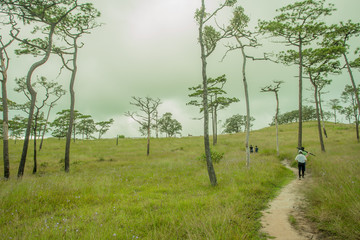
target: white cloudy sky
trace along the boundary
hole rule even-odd
[[[76,109],[82,113],[92,115],[96,122],[112,118],[116,121],[105,137],[113,137],[120,133],[126,136],[139,136],[137,124],[123,115],[127,111],[136,111],[130,104],[131,96],[160,98],[163,103],[159,109],[160,115],[170,111],[183,127],[182,135],[202,135],[202,121],[191,120],[199,115],[197,108],[185,105],[190,99],[186,96],[190,93],[187,88],[201,83],[201,72],[200,51],[197,40],[197,26],[193,17],[195,11],[201,4],[201,0],[93,0],[95,7],[101,11],[102,15],[98,21],[105,24],[83,39],[85,45],[79,52],[79,65],[76,83]],[[247,71],[250,96],[251,115],[255,117],[254,129],[268,126],[275,112],[275,99],[272,93],[260,93],[261,87],[271,84],[274,79],[286,81],[279,92],[281,112],[297,109],[298,93],[296,76],[297,72],[296,67],[288,67],[267,62],[249,62]],[[241,57],[239,52],[231,53],[222,63],[220,61],[225,51],[221,45],[208,60],[208,77],[216,77],[226,73],[228,82],[225,88],[229,96],[239,98],[240,102],[219,113],[219,120],[223,121],[234,114],[245,114],[245,102],[241,76]],[[270,19],[276,14],[275,10],[295,1],[285,0],[241,0],[237,3],[243,6],[251,21],[251,26],[255,26],[259,19]],[[360,2],[356,0],[329,0],[338,10],[326,21],[333,22],[351,20],[359,23]],[[34,59],[30,57],[13,57],[9,78],[24,76]],[[333,85],[328,88],[329,93],[325,96],[325,100],[339,98],[345,84],[350,84],[348,77],[345,72],[340,76],[333,76]],[[54,57],[34,74],[45,75],[51,80],[56,78],[58,71],[58,62]],[[267,39],[260,39],[264,46],[253,53],[261,56],[263,52],[277,51],[285,48]],[[69,97],[67,94],[59,103],[55,111],[69,108]],[[68,76],[64,74],[55,80],[61,82],[68,90]],[[216,0],[206,0],[208,7],[213,9],[222,1]],[[10,100],[22,101],[19,94],[9,91]],[[311,97],[310,84],[305,81],[305,98]],[[231,12],[225,11],[220,18],[224,21],[231,18]],[[360,78],[359,72],[355,71],[355,78]],[[14,88],[13,83],[9,82],[9,89]],[[359,37],[354,43],[359,43]]]

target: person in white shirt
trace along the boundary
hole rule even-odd
[[[307,152],[305,156],[305,152],[304,152],[300,150],[299,149],[298,154],[295,159],[298,163],[299,176],[299,180],[301,180],[301,177],[304,178],[305,166],[306,161],[307,161],[308,154]]]

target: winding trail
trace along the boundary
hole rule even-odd
[[[262,231],[266,233],[270,237],[279,240],[300,240],[317,239],[315,234],[311,232],[311,228],[300,210],[301,206],[304,202],[304,198],[299,190],[311,180],[309,174],[306,174],[305,179],[299,180],[296,178],[283,188],[278,196],[270,203],[269,208],[263,211],[261,221],[263,227]],[[291,168],[285,159],[282,163],[289,169],[293,171],[297,177],[297,169]],[[296,223],[296,230],[291,224],[289,219],[291,217]]]

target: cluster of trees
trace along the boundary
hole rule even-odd
[[[241,132],[246,131],[247,121],[247,116],[237,114],[227,119],[223,125],[224,129],[223,132],[226,133],[237,133]],[[254,119],[256,118],[252,117],[250,119],[250,129],[253,125],[252,122],[256,120]]]
[[[284,124],[297,122],[299,121],[299,117],[298,110],[295,110],[287,112],[278,115],[277,120],[278,124]],[[312,106],[303,106],[302,111],[303,115],[302,116],[302,120],[303,122],[310,121],[315,121],[317,118],[316,113],[316,109]],[[324,113],[325,117],[325,121],[326,120],[330,119],[331,115],[329,111]],[[270,126],[274,126],[275,124],[275,116],[270,124]]]
[[[329,120],[333,117],[335,124],[338,122],[339,114],[345,117],[349,124],[355,123],[356,137],[359,142],[359,117],[360,117],[356,100],[356,96],[353,87],[350,85],[346,85],[344,89],[341,93],[340,99],[332,99],[326,104],[330,106],[331,111],[324,111],[322,107],[322,101],[319,97],[319,109],[322,126],[325,137],[328,137],[326,131],[325,124],[324,122]],[[298,122],[299,120],[298,110],[294,110],[279,115],[273,118],[272,123],[271,121],[270,126],[276,125],[276,119],[278,124],[285,124],[289,123]],[[303,111],[303,121],[317,121],[317,113],[315,108],[311,106],[303,106],[302,113]],[[357,88],[357,94],[360,95],[360,84]]]
[[[70,110],[68,109],[60,112],[56,113],[57,117],[52,122],[48,122],[48,119],[45,118],[44,111],[39,115],[36,120],[36,125],[33,121],[32,133],[31,138],[36,139],[41,139],[41,143],[38,150],[41,150],[44,137],[45,134],[50,132],[53,137],[61,139],[66,137],[70,116]],[[114,121],[113,119],[106,121],[95,122],[91,115],[86,115],[82,114],[75,110],[75,116],[73,124],[73,138],[74,142],[77,136],[83,139],[92,139],[96,138],[100,139],[110,128]],[[15,144],[17,139],[22,139],[24,135],[27,125],[27,119],[20,115],[15,115],[9,122],[9,136],[15,140]],[[1,134],[3,133],[1,130]]]
[[[337,24],[328,25],[323,21],[336,10],[333,4],[326,4],[326,0],[305,0],[292,3],[277,10],[278,15],[269,21],[259,20],[256,29],[249,29],[248,24],[250,19],[241,6],[237,6],[237,0],[225,0],[213,11],[207,12],[205,0],[200,0],[202,6],[196,10],[195,16],[199,29],[198,39],[201,51],[202,75],[201,95],[202,99],[202,108],[204,116],[204,145],[208,171],[211,184],[216,186],[216,175],[212,165],[209,143],[208,129],[209,121],[209,96],[210,88],[207,75],[207,60],[222,39],[227,39],[228,51],[240,50],[242,61],[242,80],[244,85],[247,120],[245,146],[247,167],[250,163],[249,145],[250,117],[250,109],[248,89],[248,80],[246,74],[247,59],[258,60],[269,60],[273,62],[298,66],[298,76],[299,104],[296,118],[292,116],[290,121],[298,120],[298,147],[302,147],[302,122],[307,119],[307,108],[303,106],[303,80],[308,78],[313,88],[315,108],[315,118],[318,124],[318,130],[321,150],[325,152],[321,123],[323,116],[321,109],[321,96],[323,89],[331,83],[330,75],[341,74],[344,68],[348,71],[357,112],[360,113],[359,97],[352,70],[360,67],[360,58],[358,48],[350,45],[350,40],[360,34],[360,23],[346,22],[341,22]],[[246,49],[260,47],[256,37],[260,34],[274,39],[278,43],[283,44],[287,50],[271,55],[265,53],[264,57],[258,58],[248,55]],[[233,8],[233,18],[227,23],[221,24],[214,18],[225,8]],[[279,103],[278,94],[280,83],[273,86],[269,86],[262,89],[265,93],[271,91],[276,93],[277,107],[275,117],[276,126],[278,119]]]
[[[110,119],[106,121],[95,122],[91,115],[86,115],[82,114],[76,110],[74,111],[73,132],[73,138],[75,142],[76,136],[77,135],[81,136],[82,139],[92,139],[96,138],[100,139],[109,129],[114,122],[114,120]],[[50,125],[53,129],[52,133],[51,133],[53,137],[59,138],[65,138],[67,135],[68,126],[70,117],[70,110],[63,110],[57,113],[57,117]],[[95,136],[93,135],[98,134]]]
[[[81,3],[77,0],[70,1],[66,0],[40,0],[36,1],[28,0],[2,0],[0,3],[0,22],[1,26],[0,39],[0,57],[1,61],[0,72],[0,78],[2,89],[3,134],[3,145],[4,177],[8,179],[10,175],[9,150],[8,142],[9,132],[9,104],[7,94],[8,70],[12,67],[11,62],[11,57],[15,54],[19,56],[26,55],[30,55],[34,56],[34,62],[30,67],[25,78],[19,80],[19,92],[24,92],[28,98],[29,102],[23,106],[23,110],[27,112],[26,125],[23,149],[18,170],[18,178],[23,176],[28,149],[31,134],[36,134],[37,122],[40,115],[40,109],[45,106],[45,101],[37,105],[41,101],[37,101],[38,93],[33,83],[33,78],[34,72],[47,63],[51,55],[56,55],[61,59],[62,65],[58,66],[61,69],[67,69],[70,73],[70,84],[69,88],[71,97],[70,112],[70,118],[68,123],[66,144],[65,151],[65,171],[69,172],[70,154],[70,144],[74,115],[75,98],[74,87],[77,70],[77,61],[78,51],[84,45],[80,41],[82,36],[91,32],[91,30],[99,26],[96,21],[100,15],[99,11],[95,9],[91,3]],[[33,172],[36,172],[36,155],[37,147],[34,143],[34,168]],[[46,77],[40,79],[41,84],[48,87]],[[14,48],[16,49],[12,54],[9,50]],[[49,98],[49,95],[45,94],[45,99]],[[45,89],[55,89],[55,86]],[[62,95],[64,90],[57,93]]]
[[[341,114],[345,116],[346,120],[350,123],[355,123],[356,129],[356,136],[358,141],[360,141],[359,136],[359,126],[360,114],[358,111],[358,107],[356,99],[356,95],[358,96],[360,93],[360,85],[358,85],[357,90],[356,88],[357,94],[355,94],[354,88],[350,85],[346,85],[342,93],[341,94],[341,99],[332,99],[328,102],[332,110],[332,115],[334,118],[335,123],[337,122],[338,114]]]

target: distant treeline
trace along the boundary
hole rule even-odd
[[[299,118],[299,111],[297,110],[292,110],[294,111],[287,112],[283,114],[279,114],[278,117],[278,124],[284,124],[298,122]],[[315,121],[317,118],[316,114],[316,110],[314,107],[310,106],[303,106],[303,121]],[[324,120],[328,120],[332,117],[332,113],[328,112],[324,112],[323,114],[324,116]],[[270,124],[270,126],[274,126],[275,124],[275,117],[273,117],[272,121]]]

